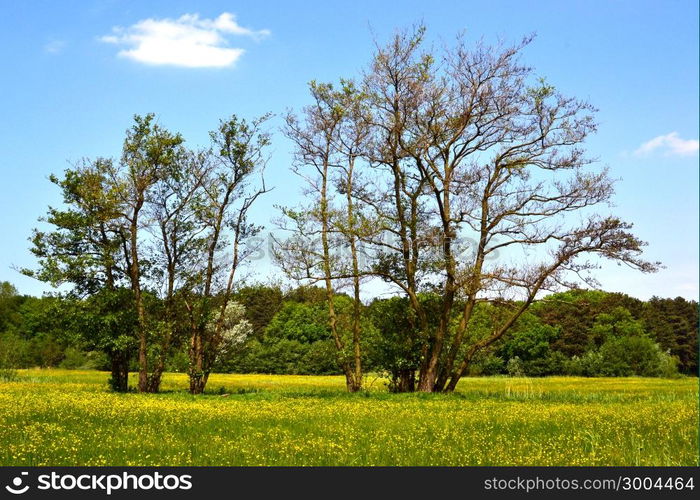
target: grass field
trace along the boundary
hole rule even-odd
[[[698,379],[682,379],[488,378],[464,379],[452,395],[410,394],[388,394],[379,379],[368,378],[369,391],[359,394],[345,394],[342,377],[239,375],[212,375],[206,395],[194,397],[186,393],[187,379],[183,374],[166,374],[161,395],[117,394],[108,392],[106,384],[108,374],[94,371],[24,370],[17,381],[0,384],[0,465],[483,465],[698,465]]]

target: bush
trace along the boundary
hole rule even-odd
[[[272,343],[267,343],[254,340],[248,342],[244,351],[240,357],[235,359],[230,363],[229,368],[231,371],[244,373],[257,373],[286,374],[293,373],[295,364],[302,354],[299,351],[302,345],[298,342],[285,339]]]
[[[662,351],[658,345],[651,339],[645,336],[629,336],[631,337],[612,338],[605,342],[600,348],[586,352],[583,356],[573,358],[568,362],[564,362],[564,372],[571,375],[577,375],[593,377],[600,376],[624,376],[673,377],[678,375],[678,364],[677,359]]]
[[[633,375],[654,377],[660,375],[662,354],[659,346],[646,336],[631,336],[606,341],[599,349],[604,360],[603,369],[608,376],[626,376]]]
[[[470,365],[469,374],[472,376],[490,376],[504,373],[505,369],[505,361],[501,357],[491,354],[490,354],[476,360]]]
[[[73,347],[67,347],[64,352],[64,359],[59,363],[58,367],[65,369],[96,370],[109,370],[109,360],[106,354],[96,351],[90,351],[86,352]]]
[[[560,374],[564,372],[564,367],[568,359],[563,353],[556,351],[548,351],[544,357],[533,359],[523,362],[523,367],[524,373],[528,376],[539,377]]]
[[[85,353],[77,349],[72,347],[68,347],[64,352],[64,359],[59,363],[58,367],[65,369],[78,369],[82,367],[86,364],[87,360]]]
[[[87,361],[83,369],[93,369],[103,371],[107,371],[111,370],[111,362],[109,356],[105,353],[101,351],[87,351],[86,354]]]
[[[680,377],[679,369],[680,361],[678,357],[672,355],[668,352],[660,352],[659,355],[660,356],[659,363],[659,372],[658,376],[664,378],[676,378]]]
[[[28,344],[28,348],[29,366],[37,366],[45,368],[58,366],[64,357],[64,348],[55,338],[48,334],[40,334],[30,340]]]
[[[310,343],[329,338],[331,334],[328,325],[328,318],[327,311],[323,304],[310,305],[292,302],[285,302],[280,310],[271,320],[264,332],[264,339],[285,339],[297,341],[303,343]]]
[[[17,335],[12,333],[0,334],[0,369],[10,369],[27,367],[28,349],[29,343]]]
[[[598,350],[593,350],[585,353],[581,356],[573,356],[569,362],[565,364],[565,373],[576,376],[585,376],[590,377],[601,376],[603,364],[603,358]]]
[[[420,366],[421,350],[425,340],[420,332],[412,326],[415,322],[414,313],[407,297],[393,297],[386,299],[376,299],[369,307],[369,319],[373,326],[369,330],[370,334],[364,337],[364,345],[369,358],[369,366],[378,371],[388,373],[393,380],[392,387],[407,384],[414,371],[418,370]],[[418,298],[428,313],[428,320],[431,326],[435,325],[439,305],[434,294],[420,294]],[[399,383],[398,379],[404,380]]]
[[[506,363],[503,358],[494,354],[484,354],[475,356],[471,363],[469,363],[469,376],[474,377],[488,377],[492,375],[499,375],[506,372]]]
[[[321,340],[310,343],[306,343],[288,339],[279,339],[261,342],[254,339],[249,341],[240,355],[220,367],[224,371],[244,373],[293,374],[335,374],[340,373],[336,359],[336,352],[332,340]]]
[[[189,357],[188,352],[184,349],[179,349],[170,356],[166,362],[166,371],[184,373],[188,372],[189,364]]]
[[[521,377],[525,375],[524,366],[522,360],[517,356],[509,359],[506,366],[506,370],[509,376],[514,377]]]
[[[300,367],[301,373],[318,375],[335,374],[340,373],[338,363],[336,359],[337,355],[337,351],[333,341],[329,340],[319,341],[309,344],[307,349],[300,361]]]

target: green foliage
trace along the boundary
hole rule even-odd
[[[15,334],[7,332],[5,333],[0,333],[0,381],[4,381],[8,382],[13,381],[17,378],[17,372],[16,368],[22,366],[21,361],[24,355],[25,346],[25,342]]]
[[[470,375],[492,375],[516,373],[532,377],[565,374],[589,376],[644,376],[675,377],[696,362],[690,350],[697,342],[694,326],[697,320],[696,303],[680,299],[653,299],[638,306],[634,300],[623,295],[600,292],[574,291],[548,297],[522,316],[509,333],[489,350],[479,354],[470,365]],[[10,376],[16,368],[60,366],[66,368],[110,370],[112,357],[133,362],[136,346],[133,331],[136,321],[131,290],[124,288],[101,291],[85,298],[62,296],[40,298],[20,296],[8,282],[0,286],[0,365]],[[330,335],[324,290],[316,287],[299,288],[284,295],[277,287],[253,286],[241,290],[235,295],[236,304],[250,305],[251,309],[236,313],[235,325],[239,325],[243,313],[246,324],[246,336],[235,334],[217,362],[215,371],[287,374],[339,374],[339,354]],[[362,327],[365,351],[363,362],[368,370],[386,373],[397,382],[419,369],[422,342],[413,325],[416,320],[406,298],[393,297],[376,301],[363,308]],[[485,337],[509,305],[477,304],[468,333],[470,342]],[[163,301],[147,291],[145,298],[153,320],[149,322],[149,336],[159,336],[168,331],[162,319]],[[351,323],[352,299],[339,294],[335,300],[339,332],[348,345]],[[168,354],[166,370],[184,372],[188,364],[187,343],[175,343]],[[572,338],[567,332],[579,317],[587,326],[580,338],[581,353],[570,356],[561,347]],[[424,294],[419,297],[429,314],[430,325],[436,325],[440,304],[438,295]],[[176,324],[187,324],[185,315],[175,317]]]
[[[570,375],[594,377],[604,372],[603,368],[604,362],[602,355],[598,350],[591,350],[580,356],[574,356],[566,363],[565,370],[566,374]]]
[[[166,363],[165,370],[168,372],[183,373],[187,373],[189,366],[189,357],[187,351],[183,348],[174,351],[167,360]]]
[[[651,339],[645,336],[630,336],[628,337],[612,338],[604,343],[600,348],[589,351],[582,357],[575,357],[566,364],[566,372],[572,375],[580,375],[593,377],[602,376],[636,376],[673,378],[677,376],[677,359],[662,351],[658,345]]]
[[[600,350],[604,363],[604,369],[610,376],[627,376],[631,375],[646,376],[659,376],[661,359],[664,354],[653,340],[647,337],[639,336],[628,336],[630,337],[613,338],[601,346]]]
[[[523,363],[521,359],[517,356],[509,359],[506,366],[506,370],[509,376],[514,377],[521,377],[525,375],[525,368]]]
[[[0,283],[0,333],[10,329],[16,329],[22,318],[19,309],[22,303],[26,298],[19,295],[15,287],[9,282],[4,281]]]
[[[271,319],[264,329],[263,335],[249,340],[238,355],[219,364],[228,371],[279,374],[322,374],[339,373],[336,350],[331,338],[327,309],[323,301],[298,302],[289,300],[282,303],[278,311]],[[302,295],[298,293],[293,295],[297,300]]]
[[[123,208],[119,194],[121,187],[113,182],[115,167],[112,160],[99,158],[91,162],[84,161],[73,168],[65,170],[63,178],[52,175],[49,180],[61,189],[65,209],[50,208],[44,221],[52,225],[52,230],[47,232],[38,230],[33,231],[31,252],[37,257],[39,266],[38,270],[22,269],[22,273],[54,285],[69,283],[81,294],[91,294],[109,284],[113,284],[124,275],[118,271],[116,263],[125,235],[114,221]]]
[[[677,357],[665,352],[659,352],[659,361],[658,365],[657,376],[664,378],[677,378],[681,377],[679,370],[679,361]]]
[[[641,315],[650,336],[655,339],[664,350],[668,350],[670,354],[678,359],[680,372],[694,375],[698,374],[698,331],[699,327],[698,312],[698,303],[694,301],[689,301],[679,297],[672,299],[665,299],[654,297],[645,303]]]
[[[469,375],[472,376],[490,376],[505,373],[505,362],[502,358],[491,353],[487,354],[482,354],[474,358],[469,368],[470,368]]]
[[[375,329],[372,335],[368,336],[365,343],[373,368],[389,373],[392,379],[397,379],[401,373],[407,370],[417,370],[420,365],[420,351],[423,341],[414,326],[417,321],[406,297],[392,297],[384,300],[375,300],[369,307],[369,313]]]
[[[292,290],[285,294],[285,300],[288,301],[298,302],[308,304],[324,304],[326,301],[326,292],[323,288],[314,286],[301,286]]]
[[[136,348],[136,341],[133,335],[136,322],[136,316],[133,306],[132,290],[121,288],[113,290],[103,290],[75,304],[73,323],[73,328],[81,333],[83,341],[88,348],[102,351],[109,355],[116,353],[122,353],[128,357],[134,353]]]
[[[616,307],[609,313],[601,313],[596,316],[595,321],[590,331],[590,336],[593,342],[597,345],[603,344],[609,340],[627,337],[639,337],[645,335],[643,323],[641,320],[635,320],[630,312],[626,309],[622,307]]]
[[[543,324],[535,317],[526,313],[523,316],[519,325],[518,324],[512,334],[508,336],[498,353],[505,359],[509,359],[516,356],[525,362],[546,357],[550,350],[550,344],[559,336],[559,329],[550,325]]]
[[[252,327],[252,334],[258,338],[262,337],[266,328],[273,318],[280,311],[284,299],[282,291],[279,287],[259,285],[242,287],[235,294],[233,299],[245,307],[246,314],[246,318],[250,323]]]
[[[593,328],[599,314],[611,314],[615,308],[620,307],[634,313],[633,317],[637,319],[643,303],[638,300],[620,293],[610,293],[594,290],[571,290],[565,292],[553,294],[534,304],[530,312],[538,317],[543,323],[560,328],[559,337],[552,342],[552,349],[563,353],[568,357],[583,355],[593,344],[600,345],[604,340],[592,338]]]
[[[63,354],[63,359],[58,365],[59,368],[68,369],[93,370],[109,370],[109,360],[105,353],[94,351],[82,351],[74,347],[67,347]]]
[[[255,339],[250,342],[240,357],[232,361],[228,366],[231,371],[246,373],[293,374],[337,374],[339,371],[336,359],[335,348],[331,340],[323,340],[310,343],[303,343],[293,339],[283,338],[275,341],[261,342]]]
[[[306,373],[314,375],[323,375],[338,374],[339,371],[337,359],[338,355],[335,345],[330,339],[311,343],[305,350],[300,362],[301,373]]]
[[[309,343],[330,338],[330,331],[328,325],[328,315],[327,310],[323,303],[311,304],[292,302],[285,302],[277,313],[266,327],[264,335],[267,340],[287,339],[297,341],[301,343]]]

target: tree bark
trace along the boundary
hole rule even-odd
[[[128,392],[128,358],[123,352],[113,352],[110,353],[111,369],[110,387],[116,392]]]

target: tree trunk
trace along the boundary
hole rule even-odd
[[[145,318],[145,312],[140,282],[140,266],[138,250],[138,233],[139,213],[144,203],[144,199],[143,192],[140,192],[135,202],[130,222],[130,246],[131,266],[129,272],[132,290],[134,295],[134,305],[137,315],[137,336],[139,343],[139,351],[138,355],[139,371],[138,388],[139,392],[148,392],[148,373],[147,344]]]
[[[111,362],[111,377],[109,383],[113,391],[118,392],[128,392],[128,356],[121,352],[114,352],[110,354]]]
[[[148,373],[147,350],[147,341],[144,327],[143,327],[141,318],[143,314],[139,311],[139,324],[138,328],[139,342],[139,353],[138,357],[139,365],[139,369],[138,388],[139,392],[148,392]],[[142,304],[140,310],[142,310]]]
[[[349,392],[357,392],[356,383],[351,366],[344,358],[344,345],[337,328],[337,318],[335,310],[333,284],[332,286],[333,274],[331,267],[331,260],[329,236],[331,222],[328,207],[327,191],[329,162],[328,161],[329,154],[326,150],[321,181],[320,200],[321,236],[323,256],[323,272],[329,316],[329,326],[337,351],[339,358],[339,364],[346,378],[346,387]]]
[[[361,390],[363,376],[361,354],[361,307],[359,266],[356,243],[354,204],[352,199],[354,161],[352,159],[348,168],[347,197],[347,211],[349,239],[352,261],[353,283],[354,296],[352,326],[353,360],[353,380],[347,385],[349,392],[357,392]]]
[[[202,347],[202,335],[200,331],[196,330],[192,334],[190,346],[190,362],[189,367],[190,393],[195,394],[201,394],[204,390],[207,377],[204,371],[204,355]]]
[[[209,372],[200,372],[196,374],[190,373],[190,393],[195,395],[202,394],[204,391],[208,380]]]
[[[399,393],[414,392],[416,388],[415,379],[415,370],[411,369],[403,369],[395,372],[392,376],[392,381],[389,387],[390,392]]]
[[[162,358],[159,358],[156,363],[151,373],[149,374],[148,379],[147,392],[151,393],[155,393],[159,392],[163,371],[164,373],[164,363]]]
[[[437,375],[437,359],[432,355],[426,366],[424,370],[420,375],[418,387],[418,392],[433,392],[435,391]]]

